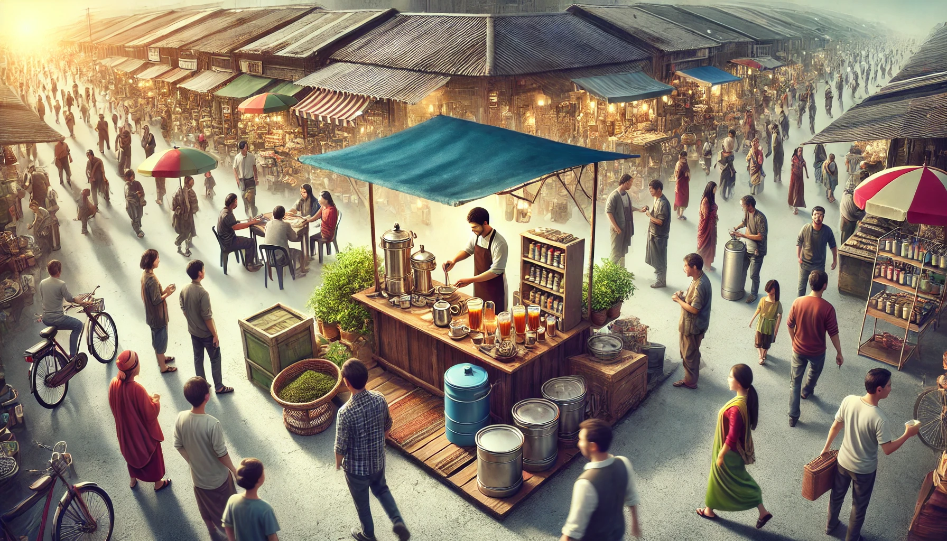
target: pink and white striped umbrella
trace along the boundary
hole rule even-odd
[[[858,207],[866,210],[869,214],[898,221],[906,220],[912,224],[947,225],[947,172],[926,166],[901,166],[884,170],[869,177],[859,184],[854,192],[854,201]]]

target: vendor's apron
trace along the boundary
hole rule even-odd
[[[495,277],[485,281],[474,283],[474,295],[486,301],[493,301],[495,304],[496,314],[505,311],[505,294],[504,279],[503,275],[496,275]],[[493,241],[496,234],[494,230],[487,248],[482,248],[479,244],[480,236],[475,240],[474,255],[474,274],[479,275],[489,270],[493,263],[491,250]]]

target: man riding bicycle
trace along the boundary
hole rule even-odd
[[[55,327],[60,330],[71,330],[69,345],[69,359],[74,358],[77,353],[79,341],[83,327],[83,322],[76,318],[64,314],[63,301],[79,304],[87,304],[85,297],[75,297],[69,292],[65,282],[60,279],[62,265],[60,261],[52,259],[47,264],[48,277],[40,282],[38,289],[42,298],[42,305],[43,309],[42,318],[43,324]]]

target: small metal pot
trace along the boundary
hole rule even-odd
[[[452,319],[451,310],[451,305],[445,301],[441,300],[436,302],[435,302],[432,308],[433,321],[436,326],[444,328],[448,327]]]
[[[407,309],[411,308],[412,300],[410,294],[406,294],[399,297],[399,304],[401,309]]]

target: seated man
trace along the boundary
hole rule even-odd
[[[251,238],[238,236],[235,231],[247,228],[260,222],[259,220],[253,219],[243,222],[238,222],[233,213],[237,205],[237,195],[231,192],[225,199],[225,206],[220,213],[217,225],[217,232],[224,249],[232,251],[240,249],[244,250],[244,267],[251,272],[259,270],[262,266],[256,259],[255,244]]]
[[[273,245],[283,247],[296,263],[297,274],[302,277],[308,272],[304,255],[301,250],[289,247],[289,241],[298,242],[300,239],[297,233],[290,224],[283,220],[286,212],[283,206],[276,206],[273,211],[273,220],[268,223],[265,230],[264,244]],[[282,253],[276,252],[277,264],[283,265],[287,264]]]
[[[65,301],[73,303],[84,304],[87,300],[74,297],[69,291],[64,281],[60,279],[62,265],[60,261],[52,259],[47,264],[48,277],[40,282],[38,289],[42,299],[42,321],[45,325],[55,327],[59,330],[67,330],[71,331],[69,342],[69,356],[71,360],[77,354],[79,341],[84,324],[78,319],[64,314],[63,303]]]

